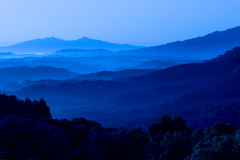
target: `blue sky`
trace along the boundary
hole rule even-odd
[[[84,36],[95,39],[103,40],[116,43],[128,43],[141,45],[153,45],[191,38],[202,35],[218,30],[223,30],[235,27],[240,26],[240,22],[239,18],[240,12],[239,8],[240,4],[240,0],[162,0],[0,0],[0,45],[24,41],[39,38],[52,37],[52,36],[63,39],[70,40],[78,39]]]

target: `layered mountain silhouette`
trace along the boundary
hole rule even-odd
[[[142,47],[138,46],[134,46],[127,44],[119,44],[111,43],[99,40],[96,40],[85,37],[82,38],[77,40],[71,40],[69,41],[60,39],[53,37],[49,37],[51,38],[37,39],[27,41],[13,45],[9,46],[0,47],[0,52],[4,52],[25,53],[38,53],[53,52],[64,49],[103,49],[115,51],[120,50],[126,50],[140,48]]]
[[[126,70],[123,70],[114,72],[112,71],[105,71],[94,73],[82,75],[77,76],[74,78],[72,79],[81,81],[83,80],[87,80],[94,81],[101,80],[105,81],[114,80],[121,80],[128,79],[132,77],[137,77],[145,74],[151,72],[155,71],[153,70],[149,69],[130,69]]]
[[[162,69],[178,65],[183,64],[198,62],[201,62],[201,60],[174,60],[168,59],[170,60],[158,60],[144,61],[137,65],[132,68],[139,69]]]
[[[14,56],[15,54],[11,52],[0,52],[0,57]]]
[[[239,70],[240,64],[240,58],[235,58],[239,53],[237,48],[225,53],[225,57],[226,61],[184,64],[160,70],[149,70],[143,71],[133,70],[117,72],[101,72],[96,74],[82,75],[75,78],[75,81],[61,81],[53,82],[47,81],[42,83],[38,82],[22,88],[18,91],[12,93],[23,99],[27,97],[34,99],[44,98],[50,106],[59,106],[54,113],[54,117],[61,113],[61,117],[68,118],[73,118],[80,115],[92,119],[101,120],[104,125],[109,126],[117,126],[126,124],[130,127],[137,127],[137,123],[143,126],[140,119],[144,117],[155,119],[157,115],[168,112],[172,112],[171,114],[177,114],[183,111],[189,112],[190,107],[210,105],[214,106],[223,103],[234,102],[239,101],[240,89],[239,82],[240,74]],[[115,78],[126,75],[128,75],[124,78]],[[138,118],[135,124],[133,118]],[[187,115],[188,119],[193,116]],[[208,114],[204,111],[202,115]],[[106,121],[102,121],[103,117]],[[82,110],[78,108],[83,107]]]
[[[111,51],[104,49],[94,49],[90,50],[82,49],[63,49],[59,51],[54,52],[57,53],[68,53],[83,52],[111,52]]]
[[[53,67],[47,66],[38,66],[34,67],[22,66],[15,66],[17,67],[1,68],[0,69],[0,74],[2,75],[0,79],[14,79],[19,80],[17,79],[23,80],[27,79],[31,80],[46,79],[66,79],[67,76],[71,78],[77,76],[78,74],[71,72],[66,69]]]
[[[80,52],[84,52],[84,50],[94,50],[94,52],[102,52],[103,50],[98,49],[103,49],[113,51],[119,51],[118,54],[127,55],[135,54],[154,55],[165,56],[186,57],[190,57],[206,59],[210,59],[216,57],[230,48],[233,48],[240,45],[240,27],[236,27],[223,31],[217,31],[204,36],[186,40],[184,41],[178,41],[158,46],[152,47],[148,47],[134,46],[127,44],[119,44],[111,43],[99,40],[96,40],[85,37],[81,38],[82,39],[68,41],[60,39],[54,37],[42,39],[38,39],[27,41],[17,44],[9,46],[0,47],[0,52],[28,53],[38,53],[55,52],[60,50],[69,52],[70,50],[79,49]]]
[[[91,56],[110,56],[114,55],[114,52],[109,50],[103,49],[87,49],[89,50],[85,49],[63,49],[59,51],[57,51],[55,52],[50,55],[61,56],[75,57],[84,56],[84,57]]]
[[[15,87],[22,83],[23,81],[28,80],[33,80],[48,79],[63,80],[77,76],[79,74],[77,74],[66,69],[53,67],[47,66],[38,66],[34,67],[22,66],[14,66],[16,67],[0,68],[0,76],[1,74],[0,81],[0,90],[4,89],[10,89]]]
[[[222,62],[238,58],[240,58],[240,47],[235,47],[235,48],[226,52],[225,54],[221,55],[220,55],[217,57],[208,61],[205,62]]]
[[[240,27],[237,27],[223,31],[217,31],[210,34],[204,36],[186,40],[184,41],[179,41],[170,43],[163,45],[138,49],[127,51],[123,51],[120,53],[125,54],[144,54],[163,55],[181,57],[187,57],[206,58],[210,59],[215,57],[223,53],[230,48],[233,48],[240,45]]]

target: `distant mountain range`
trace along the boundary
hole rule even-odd
[[[38,39],[27,41],[13,45],[9,46],[0,47],[0,52],[4,52],[25,53],[42,53],[53,52],[64,49],[85,49],[89,50],[96,49],[104,49],[114,51],[123,50],[127,50],[141,48],[143,48],[139,46],[135,46],[127,44],[119,44],[111,43],[99,40],[96,40],[85,37],[82,38],[77,40],[71,40],[69,41],[60,39],[53,37],[50,38]]]
[[[3,57],[10,56],[14,55],[14,53],[8,52],[0,52],[0,57]]]
[[[94,56],[113,56],[115,52],[109,50],[103,49],[87,49],[89,50],[83,49],[62,49],[62,50],[54,52],[55,53],[50,53],[50,55],[61,56],[74,57],[85,56],[83,57]]]
[[[136,49],[128,51],[120,51],[120,53],[125,54],[144,54],[163,55],[181,57],[207,58],[213,58],[223,53],[227,50],[231,49],[237,46],[240,46],[240,27],[237,27],[223,31],[217,31],[210,34],[204,36],[186,40],[184,41],[179,41],[166,44],[158,46]]]
[[[42,39],[38,39],[27,41],[17,44],[9,46],[0,47],[0,52],[26,53],[52,53],[58,51],[62,52],[70,54],[74,54],[77,56],[82,54],[87,55],[91,53],[93,55],[111,55],[113,51],[119,51],[114,53],[114,55],[154,55],[163,56],[186,57],[204,59],[210,59],[216,57],[221,54],[228,50],[240,45],[240,26],[234,28],[223,31],[217,31],[204,36],[186,40],[182,41],[178,41],[158,46],[153,47],[149,47],[135,46],[127,44],[118,44],[106,42],[104,41],[91,39],[86,37],[76,40],[72,40],[68,41],[60,39],[54,37]]]

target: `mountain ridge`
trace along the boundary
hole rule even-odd
[[[85,37],[75,40],[65,40],[54,37],[46,37],[48,38],[39,39],[41,38],[26,41],[8,46],[6,46],[0,47],[0,52],[4,52],[25,53],[41,53],[41,52],[45,53],[53,52],[64,49],[104,49],[114,51],[123,50],[127,50],[132,49],[141,48],[141,46],[135,46],[128,44],[120,44],[112,43],[104,41],[92,39]]]
[[[189,39],[182,41],[177,41],[157,46],[143,48],[126,51],[118,51],[121,53],[128,53],[141,54],[166,55],[170,56],[187,57],[208,58],[209,59],[214,58],[216,57],[230,48],[233,48],[240,45],[240,26],[237,27],[233,28],[232,28],[222,31],[217,31],[201,36],[195,38]]]
[[[240,47],[236,47],[231,50],[226,51],[223,55],[219,55],[219,56],[208,61],[205,62],[222,62],[238,58],[240,58]]]

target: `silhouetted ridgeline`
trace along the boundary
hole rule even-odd
[[[82,38],[77,40],[73,40],[69,41],[60,39],[53,37],[49,37],[51,38],[37,39],[27,41],[9,46],[0,47],[0,52],[4,52],[25,53],[46,53],[58,51],[62,49],[104,49],[116,51],[117,50],[126,50],[140,48],[142,48],[138,46],[134,46],[127,44],[119,44],[111,43],[99,40],[96,40],[85,37]]]
[[[127,69],[129,70],[114,71],[116,72],[110,71],[105,71],[94,73],[82,75],[77,76],[72,79],[77,80],[90,80],[92,81],[97,80],[119,80],[128,79],[132,77],[138,77],[143,75],[147,73],[155,71],[154,69]]]
[[[61,56],[72,57],[84,57],[101,56],[113,56],[114,54],[114,52],[109,50],[103,49],[88,49],[90,50],[82,49],[62,49],[62,50],[54,52],[54,53],[48,55],[51,56],[56,56],[63,57]]]
[[[187,40],[174,42],[158,46],[150,47],[136,46],[125,44],[116,44],[98,40],[91,39],[86,37],[76,40],[69,41],[63,40],[53,37],[48,38],[31,40],[16,44],[10,46],[0,47],[0,52],[28,53],[52,53],[58,51],[65,54],[68,53],[74,54],[77,51],[81,56],[86,51],[89,53],[93,51],[97,55],[102,52],[102,55],[123,55],[127,56],[132,55],[149,55],[166,56],[183,57],[206,58],[208,59],[213,58],[231,48],[238,46],[240,43],[240,27],[236,27],[223,31],[217,31],[201,37],[192,38]],[[108,51],[118,51],[113,54]],[[85,56],[89,56],[86,53]]]
[[[135,66],[134,67],[134,68],[139,69],[164,69],[170,67],[171,67],[182,64],[195,63],[200,63],[204,61],[202,60],[184,60],[184,57],[183,60],[170,60],[172,59],[164,60],[158,60],[144,61]]]
[[[67,53],[82,52],[111,52],[111,51],[104,49],[94,49],[90,50],[82,49],[63,49],[59,51],[54,52],[57,53]]]
[[[239,125],[233,126],[222,123],[217,123],[211,126],[199,129],[188,128],[181,116],[177,116],[171,117],[166,114],[158,117],[154,122],[148,125],[146,132],[138,128],[129,129],[123,128],[104,128],[96,122],[87,120],[83,118],[75,118],[72,120],[60,119],[52,119],[49,108],[44,100],[36,101],[32,101],[28,99],[24,101],[17,99],[15,95],[8,96],[0,94],[0,159],[7,159],[81,159],[85,160],[92,159],[137,159],[197,159],[201,158],[210,159],[222,159],[226,156],[226,159],[239,159],[239,150],[240,146],[239,137],[240,129]]]
[[[205,62],[219,62],[228,61],[234,59],[240,58],[240,47],[236,47],[232,50],[230,50],[225,53],[226,54],[220,55],[217,57],[207,61]]]
[[[20,88],[20,85],[26,80],[33,80],[48,79],[63,80],[71,78],[76,76],[79,75],[66,69],[61,68],[57,68],[48,66],[38,66],[34,67],[20,66],[16,66],[18,67],[0,68],[0,76],[1,74],[0,81],[0,90],[15,90],[16,88]]]
[[[0,59],[2,57],[16,55],[14,53],[10,52],[0,52]]]
[[[28,66],[28,67],[47,66],[57,68],[63,68],[68,70],[72,72],[84,74],[89,73],[100,71],[104,70],[104,67],[99,65],[94,64],[91,62],[95,60],[93,57],[90,61],[89,59],[91,58],[87,58],[81,57],[82,58],[76,57],[58,57],[50,58],[46,57],[42,57],[40,58],[20,58],[4,59],[0,59],[0,68],[10,68],[14,66],[17,67]],[[86,63],[90,63],[88,64],[84,64]],[[84,62],[86,62],[85,63],[81,63]]]
[[[179,41],[170,43],[163,45],[151,47],[143,48],[127,51],[123,51],[122,54],[154,54],[163,55],[183,57],[187,56],[188,57],[196,57],[213,58],[229,49],[240,45],[240,27],[236,27],[224,31],[218,32],[220,31],[214,32],[205,36],[195,38],[186,40],[184,41]]]
[[[48,79],[66,79],[67,77],[70,78],[77,76],[78,74],[71,72],[70,72],[66,69],[61,68],[57,68],[48,66],[40,66],[32,67],[24,66],[20,66],[18,67],[0,68],[1,80],[2,78],[7,79],[15,79],[16,81],[23,80],[29,80]]]
[[[212,124],[216,122],[228,120],[232,117],[236,118],[240,118],[240,114],[238,114],[239,107],[240,87],[240,74],[239,70],[240,64],[240,58],[235,58],[235,56],[230,56],[227,61],[184,64],[160,70],[131,70],[115,72],[102,72],[86,75],[81,75],[74,79],[66,81],[44,81],[28,82],[24,88],[14,92],[6,93],[16,95],[23,100],[28,97],[32,99],[37,99],[44,98],[51,108],[53,117],[56,118],[65,118],[70,119],[81,116],[99,122],[105,127],[115,127],[126,126],[127,128],[136,127],[147,128],[148,124],[152,123],[157,116],[166,113],[172,116],[175,114],[182,114],[187,124],[193,127],[200,127]],[[230,51],[234,54],[238,54],[237,49]],[[126,76],[125,78],[116,78],[116,77]],[[90,80],[82,80],[85,78]],[[203,122],[199,123],[200,119]]]

